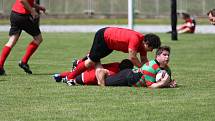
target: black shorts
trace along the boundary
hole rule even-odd
[[[94,62],[100,62],[100,59],[104,57],[105,57],[110,54],[113,50],[109,49],[106,43],[105,44],[104,36],[104,32],[106,28],[104,28],[100,29],[100,30],[96,32],[92,46],[89,54],[89,58]]]
[[[105,85],[108,86],[131,86],[136,83],[138,82],[141,77],[141,73],[135,73],[131,70],[133,69],[125,69],[121,71],[115,75],[107,77],[105,80]]]
[[[77,84],[84,85],[82,78],[82,74],[78,75],[75,79]]]
[[[22,30],[23,30],[29,34],[33,36],[36,36],[40,34],[41,32],[39,28],[39,19],[33,19],[31,15],[29,14],[23,14],[17,13],[13,11],[12,11],[10,15],[10,17],[11,27],[9,32],[9,36],[11,36],[18,33],[21,34]]]

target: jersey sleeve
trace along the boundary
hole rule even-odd
[[[138,36],[134,36],[134,34],[130,39],[129,41],[128,48],[132,49],[132,50],[137,52],[140,44],[142,43],[140,42]]]

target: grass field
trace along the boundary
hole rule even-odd
[[[59,72],[70,69],[72,58],[78,58],[84,56],[90,48],[94,33],[43,33],[44,37],[44,41],[35,55],[31,59],[29,63],[34,75],[26,75],[18,66],[18,62],[24,53],[27,44],[31,38],[27,34],[23,34],[21,38],[9,56],[5,65],[7,76],[0,76],[0,121],[215,121],[215,107],[215,61],[215,42],[213,34],[201,34],[187,35],[189,34],[180,35],[178,41],[171,41],[169,34],[159,34],[163,44],[171,46],[172,52],[170,65],[172,69],[174,78],[176,79],[179,85],[176,89],[152,89],[142,88],[120,87],[75,86],[71,87],[61,83],[55,83],[51,77],[53,73]],[[101,61],[106,62],[119,61],[123,58],[127,57],[125,53],[115,52]],[[0,33],[0,50],[7,40],[7,33]],[[149,54],[149,58],[153,59],[153,54]]]
[[[95,18],[85,19],[69,19],[57,18],[59,19],[53,18],[42,18],[41,20],[41,24],[46,25],[90,25],[88,24],[95,25],[111,25],[115,24],[118,25],[127,24],[128,22],[127,18],[121,19],[99,19]],[[139,25],[167,25],[171,24],[170,18],[166,18],[152,19],[146,18],[144,19],[134,19],[134,23]],[[196,18],[197,25],[208,25],[208,18]],[[10,24],[9,21],[10,23],[9,19],[1,19],[0,24],[1,25],[6,25]],[[178,24],[181,24],[185,21],[180,18],[178,18]]]

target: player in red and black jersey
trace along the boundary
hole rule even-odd
[[[35,3],[35,0],[16,0],[14,4],[13,5],[10,17],[11,27],[9,33],[9,40],[2,49],[2,51],[0,57],[0,75],[5,75],[4,64],[7,57],[10,53],[11,49],[14,47],[18,40],[22,31],[23,30],[29,34],[33,37],[33,39],[29,44],[27,47],[25,55],[23,56],[21,61],[19,62],[19,66],[27,73],[32,74],[32,72],[30,69],[28,64],[27,64],[29,59],[37,49],[40,44],[43,40],[40,29],[39,28],[39,13],[36,12],[36,10],[40,10],[44,12],[47,10],[43,7]]]
[[[184,23],[183,24],[178,26],[177,29],[177,31],[179,34],[184,33],[194,33],[195,31],[196,26],[196,22],[194,18],[192,18],[189,14],[185,13],[178,13],[178,15],[181,15],[183,20],[184,20]],[[171,33],[171,31],[170,31],[166,33]]]
[[[72,83],[76,84],[87,85],[101,85],[101,83],[104,83],[105,78],[109,76],[113,76],[114,75],[120,71],[124,70],[125,69],[131,69],[133,68],[133,64],[130,60],[126,59],[125,59],[120,62],[115,62],[106,64],[102,64],[102,65],[104,68],[96,71],[99,71],[97,72],[99,76],[97,78],[95,74],[96,72],[95,67],[92,67],[88,69],[76,77],[75,78]],[[63,72],[59,74],[56,74],[55,73],[54,78],[56,82],[61,82],[62,80],[62,79],[66,78],[66,77],[69,73],[69,71],[65,72]],[[78,63],[82,60],[80,60],[76,62]],[[84,59],[83,57],[82,61]],[[69,82],[68,84],[70,84]]]
[[[144,35],[135,31],[129,29],[113,27],[108,27],[106,28],[100,29],[95,35],[94,41],[89,54],[89,58],[86,60],[78,64],[75,70],[73,71],[67,76],[68,80],[74,79],[75,77],[84,71],[88,68],[89,68],[93,65],[95,65],[95,69],[101,69],[103,68],[100,62],[100,59],[105,57],[110,54],[114,50],[121,51],[127,53],[128,53],[128,59],[132,61],[132,62],[135,66],[140,67],[146,62],[148,61],[147,58],[147,51],[151,51],[155,48],[159,48],[161,44],[160,39],[157,35],[153,34],[148,34]],[[140,60],[138,59],[137,54],[138,52],[140,55]]]
[[[178,33],[194,33],[195,31],[196,23],[195,19],[190,16],[189,14],[185,13],[181,13],[182,15],[182,19],[185,21],[184,24],[180,25],[177,29]]]

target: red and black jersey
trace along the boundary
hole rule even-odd
[[[190,19],[186,19],[185,22],[187,26],[184,28],[189,28],[190,31],[188,32],[193,33],[195,32],[195,29],[196,23],[194,19],[188,18]]]
[[[27,10],[24,6],[20,1],[21,0],[15,0],[17,1],[13,4],[12,11],[13,11],[17,13],[24,14],[30,14],[31,12]],[[34,5],[34,0],[27,0],[30,6],[33,7]]]
[[[129,48],[137,52],[140,52],[141,55],[146,56],[146,51],[143,43],[144,37],[144,35],[135,31],[129,29],[113,27],[110,27],[105,30],[104,35],[105,42],[110,49],[120,51],[127,53]]]

